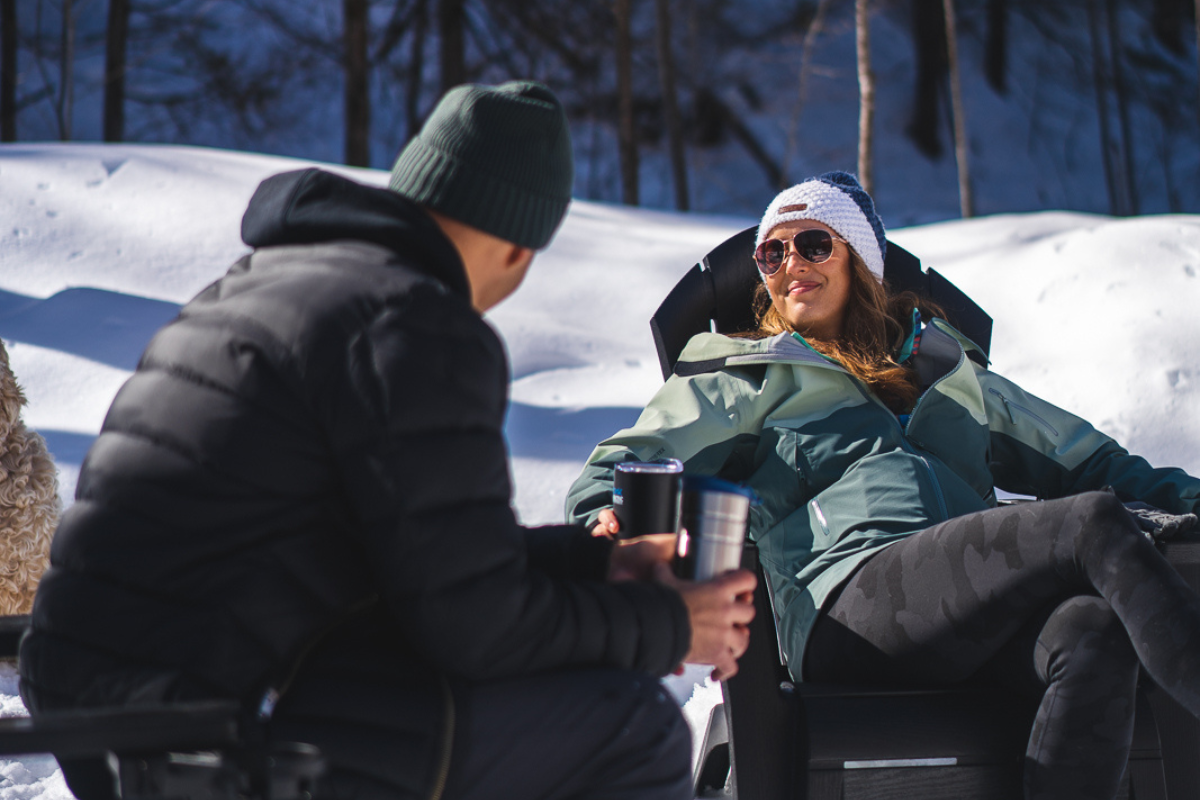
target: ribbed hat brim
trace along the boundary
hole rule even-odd
[[[539,250],[547,245],[565,213],[571,199],[540,195],[497,178],[481,170],[472,169],[462,161],[418,138],[408,145],[395,164],[389,184],[390,188],[423,205],[446,212],[455,219],[520,246]]]

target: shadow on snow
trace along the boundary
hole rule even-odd
[[[620,430],[632,426],[642,409],[630,407],[599,407],[567,408],[545,407],[513,403],[509,409],[506,430],[511,456],[583,463],[598,443]]]
[[[43,299],[0,290],[0,338],[57,350],[122,369],[133,370],[150,339],[157,330],[177,316],[181,306],[175,303],[93,288],[70,288]]]

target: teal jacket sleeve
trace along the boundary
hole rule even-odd
[[[565,513],[567,521],[592,527],[602,509],[612,505],[613,470],[617,464],[626,461],[650,461],[673,458],[682,461],[688,474],[713,475],[727,470],[731,462],[750,459],[762,425],[760,404],[756,402],[762,369],[727,369],[684,377],[672,376],[650,401],[633,427],[620,431],[599,444],[588,459],[582,472],[568,491]]]
[[[1141,456],[1132,455],[1111,438],[1100,432],[1087,422],[1023,390],[1013,383],[982,369],[979,376],[989,423],[992,453],[991,467],[997,486],[1006,491],[1049,499],[1110,486],[1125,501],[1139,500],[1174,513],[1200,512],[1200,480],[1177,468],[1154,468]]]

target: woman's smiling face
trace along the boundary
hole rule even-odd
[[[767,238],[780,239],[785,243],[786,251],[783,265],[772,275],[764,277],[772,303],[776,310],[793,329],[807,337],[828,341],[835,340],[841,336],[850,295],[851,281],[851,258],[849,248],[832,228],[812,220],[800,220],[781,224],[771,230]],[[796,253],[792,240],[799,231],[816,228],[829,231],[834,238],[832,255],[825,261],[817,264],[804,260]]]

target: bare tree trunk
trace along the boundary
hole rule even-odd
[[[370,167],[370,113],[368,43],[368,0],[343,0],[344,89],[345,163],[351,166]]]
[[[412,53],[412,58],[406,84],[405,110],[406,116],[406,134],[408,138],[415,136],[420,126],[420,114],[419,103],[423,81],[424,63],[424,56],[428,27],[428,0],[417,0],[417,7],[415,11]]]
[[[677,85],[672,49],[670,0],[656,0],[657,24],[657,44],[661,90],[672,172],[676,209],[686,212],[689,208],[688,177],[685,148],[677,100]]]
[[[1188,12],[1186,0],[1153,0],[1150,19],[1151,25],[1155,38],[1170,50],[1172,54],[1182,55],[1186,52],[1185,29],[1186,16]]]
[[[710,127],[727,132],[742,145],[753,161],[761,167],[766,179],[767,186],[776,192],[783,188],[785,176],[780,163],[776,162],[755,133],[745,123],[740,116],[731,109],[708,87],[702,86],[697,89],[695,103],[698,128]]]
[[[631,0],[614,0],[614,13],[616,20],[616,55],[619,126],[618,134],[620,166],[622,182],[622,203],[635,206],[639,204],[638,163],[632,80]]]
[[[438,18],[440,49],[441,90],[443,94],[449,89],[466,81],[464,30],[465,17],[464,0],[438,0]]]
[[[875,107],[874,88],[874,77],[871,69],[869,19],[869,0],[856,0],[855,11],[858,76],[860,91],[859,141],[858,156],[858,175],[860,183],[869,194],[873,194],[872,132]]]
[[[691,81],[690,85],[694,87],[700,75],[701,63],[700,26],[697,0],[685,0],[686,4],[687,30],[687,40],[688,68],[687,73]]]
[[[806,32],[802,43],[801,62],[798,76],[797,101],[789,128],[787,148],[782,168],[785,181],[787,181],[795,155],[799,149],[800,131],[801,120],[808,93],[808,85],[812,70],[813,53],[817,39],[824,29],[824,22],[833,0],[819,0],[818,6]]]
[[[74,8],[74,0],[62,0],[61,15],[60,91],[57,106],[57,115],[60,139],[68,142],[71,138],[72,130],[74,79],[73,66],[75,51],[76,22]]]
[[[945,35],[946,28],[942,0],[913,0],[911,7],[912,36],[915,71],[913,107],[906,132],[920,152],[932,160],[940,158],[942,153],[940,115],[941,104],[944,99],[943,88],[947,71]]]
[[[1120,22],[1118,18],[1116,0],[1107,0],[1106,6],[1112,66],[1113,87],[1115,94],[1119,125],[1121,130],[1122,158],[1120,166],[1122,178],[1121,183],[1125,197],[1125,214],[1136,215],[1140,212],[1135,180],[1133,135],[1129,116],[1128,101],[1122,66],[1122,49],[1120,37]]]
[[[1117,189],[1112,160],[1114,145],[1110,125],[1107,97],[1108,91],[1104,54],[1098,7],[1094,3],[1089,5],[1087,10],[1092,47],[1093,63],[1093,81],[1096,97],[1102,160],[1109,203],[1109,214],[1118,215],[1121,202]]]
[[[0,59],[0,141],[11,142],[17,140],[17,116],[16,93],[18,64],[17,55],[18,40],[17,21],[17,0],[0,0]]]
[[[969,165],[968,143],[957,48],[956,18],[953,0],[944,0],[944,12],[946,29],[948,68],[950,77],[956,156],[958,171],[961,217],[970,219],[974,214]]]
[[[105,82],[103,116],[103,139],[107,142],[119,142],[124,140],[124,111],[127,46],[130,11],[130,0],[110,0],[106,38]]]
[[[988,22],[984,59],[986,76],[990,85],[1000,94],[1006,93],[1007,82],[1008,29],[1007,22],[1008,14],[1007,10],[1008,0],[988,0],[987,12]]]

